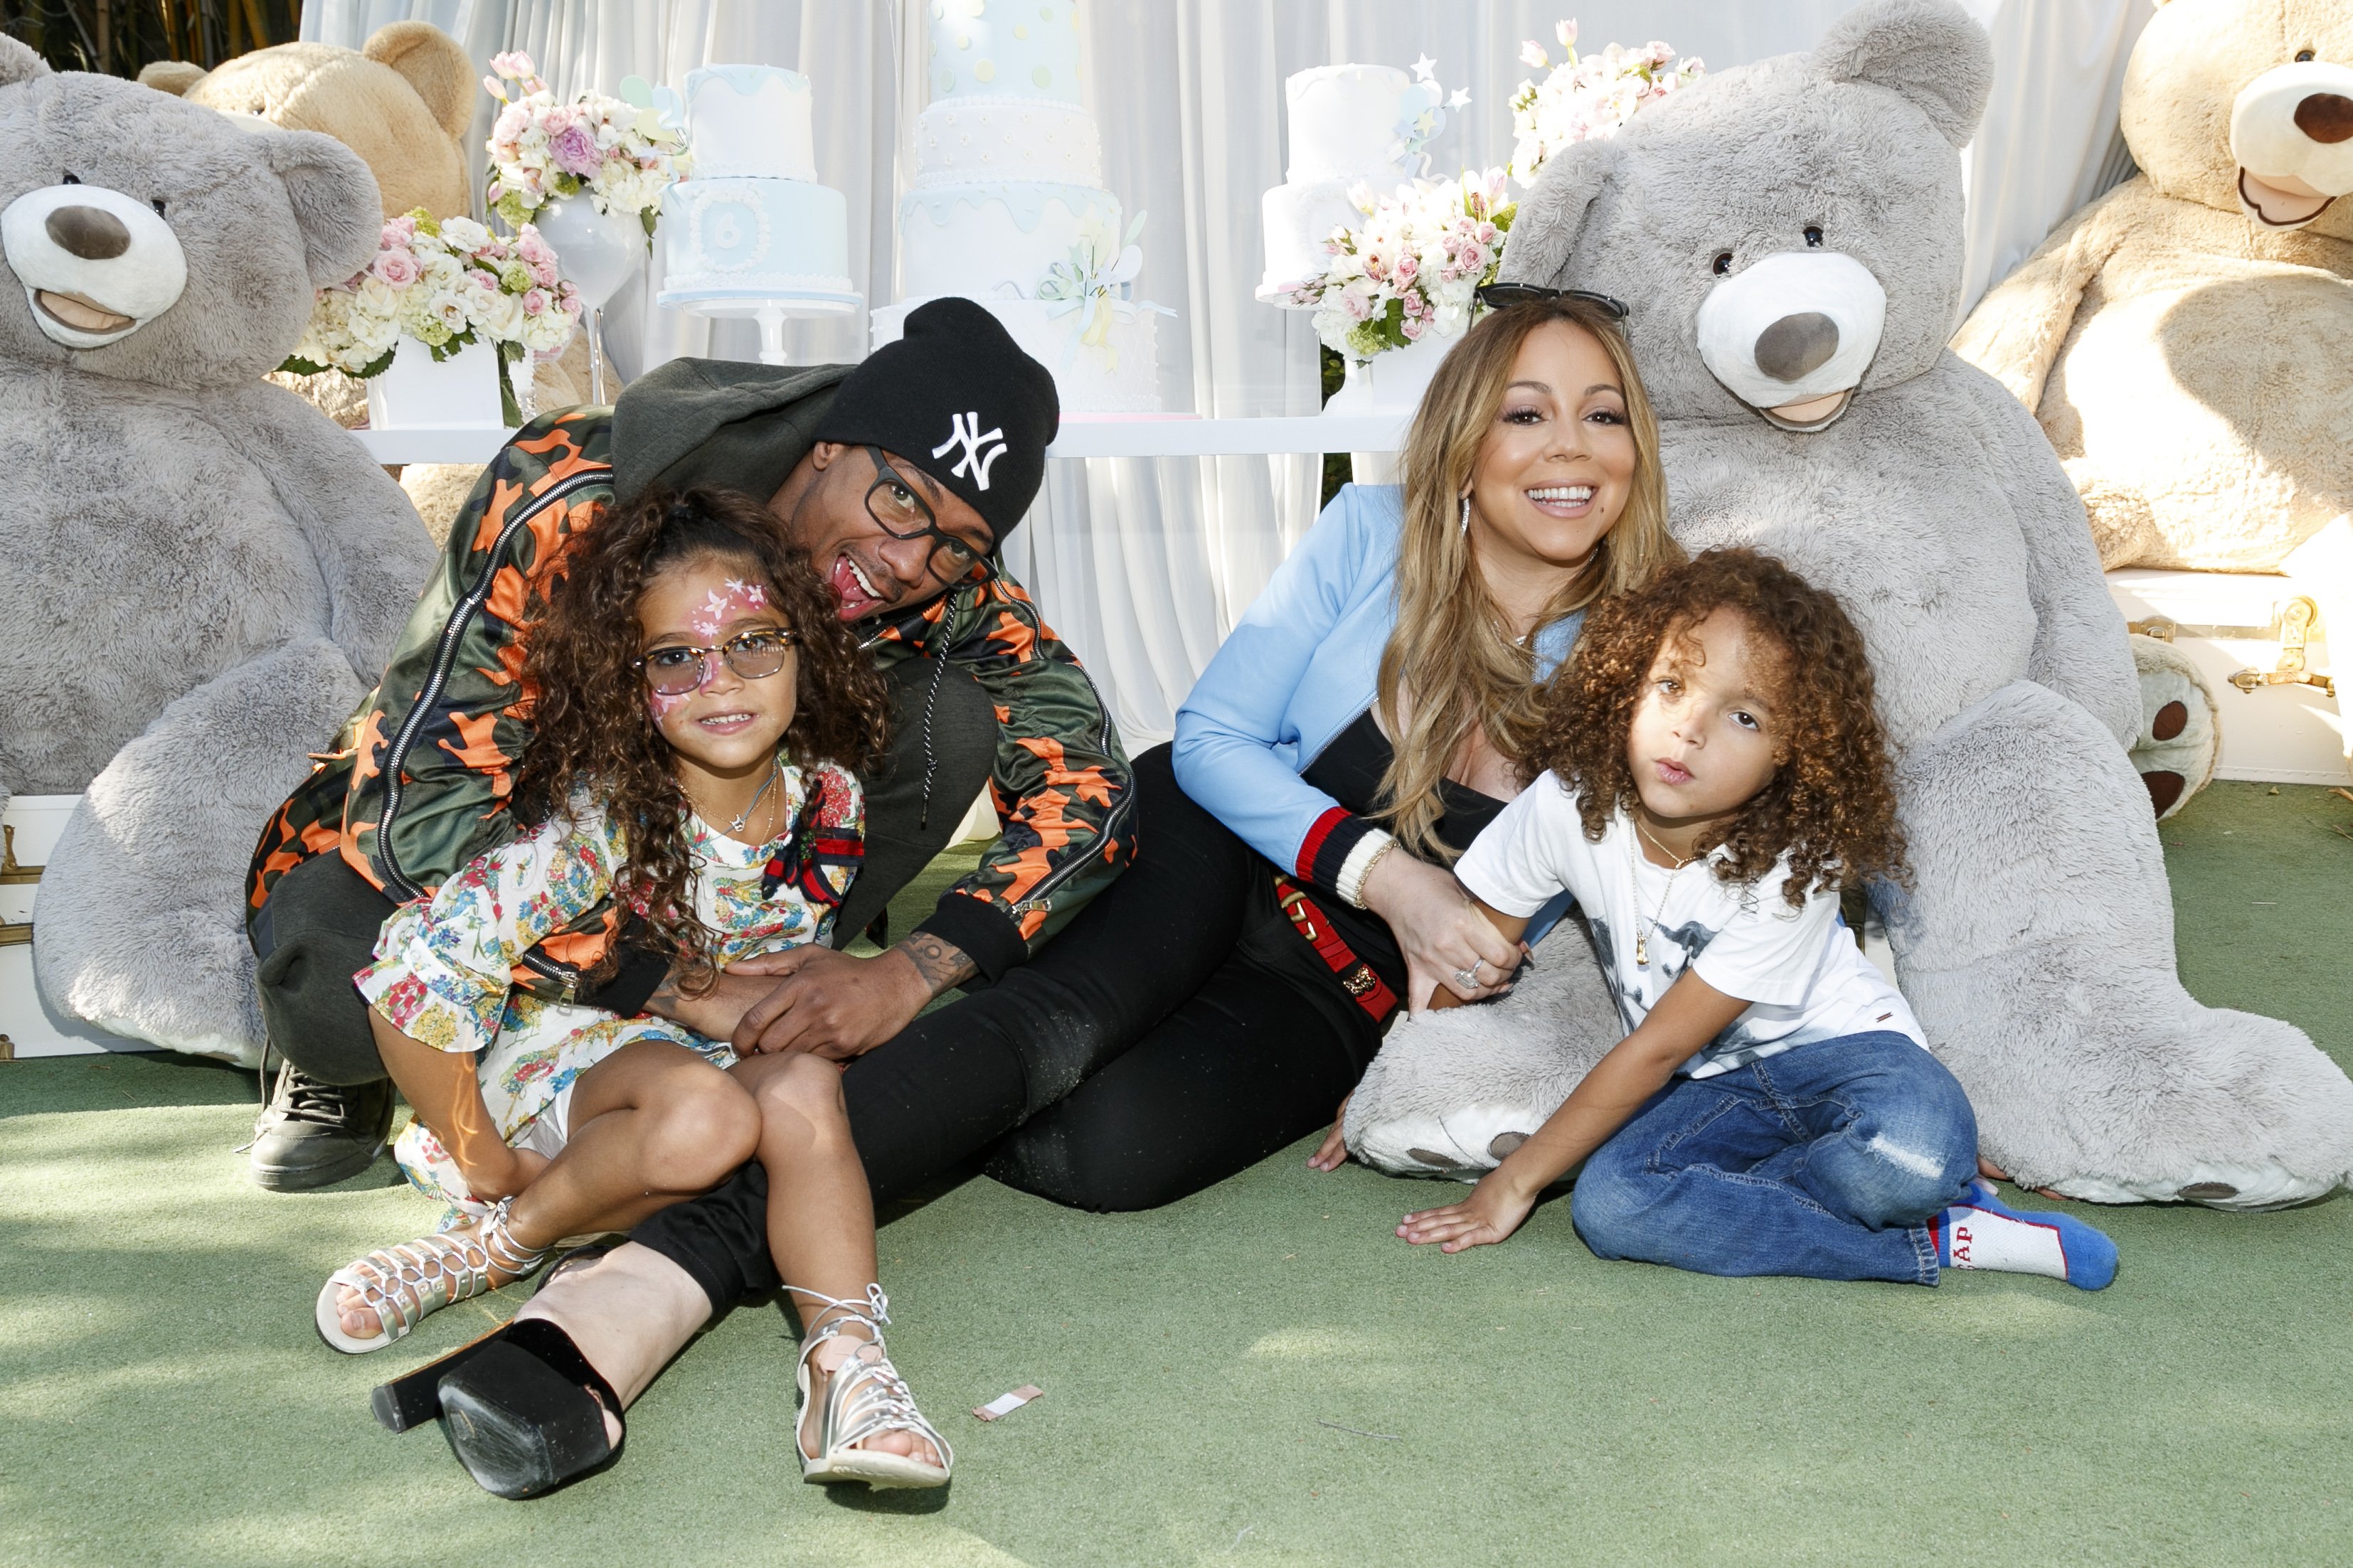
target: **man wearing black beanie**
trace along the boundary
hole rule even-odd
[[[764,496],[782,532],[810,556],[894,689],[892,755],[867,786],[866,860],[833,930],[840,946],[880,920],[890,898],[938,853],[984,786],[1003,816],[1004,834],[923,921],[876,961],[809,947],[730,972],[712,993],[687,998],[669,984],[667,954],[629,946],[613,980],[575,994],[614,1013],[661,1012],[717,1038],[746,1028],[764,1047],[850,1058],[893,1038],[941,992],[1017,967],[1127,864],[1133,846],[1134,795],[1124,749],[1091,681],[992,557],[1035,498],[1060,416],[1052,378],[977,304],[944,298],[910,313],[902,337],[857,365],[787,368],[705,360],[674,360],[632,384],[614,408],[580,408],[534,420],[499,452],[454,524],[443,564],[352,732],[358,743],[313,773],[277,816],[256,855],[250,920],[270,1045],[286,1062],[251,1150],[256,1181],[278,1191],[322,1186],[365,1168],[387,1137],[393,1094],[351,976],[368,963],[382,921],[506,837],[509,770],[530,736],[513,686],[527,588],[613,500],[698,485]],[[580,967],[535,953],[525,961],[555,979]]]

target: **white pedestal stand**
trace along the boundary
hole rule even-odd
[[[773,366],[788,363],[784,343],[784,326],[787,319],[837,317],[849,314],[863,307],[863,296],[854,293],[793,296],[715,296],[666,293],[656,300],[659,305],[715,320],[756,320],[762,338],[760,362]]]

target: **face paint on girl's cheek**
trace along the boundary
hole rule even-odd
[[[694,690],[675,694],[667,694],[649,689],[648,698],[649,713],[658,727],[690,702],[699,690],[699,687]]]

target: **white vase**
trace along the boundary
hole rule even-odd
[[[1432,331],[1403,348],[1388,350],[1362,363],[1351,360],[1345,365],[1345,385],[1324,405],[1324,413],[1340,416],[1412,414],[1446,354],[1461,340],[1461,332],[1444,335]]]
[[[480,341],[437,363],[425,342],[404,336],[399,342],[392,365],[366,382],[370,427],[376,429],[435,427],[500,428],[504,426],[496,347]]]
[[[542,237],[555,252],[559,273],[573,282],[586,309],[601,310],[647,260],[648,237],[637,214],[598,213],[587,195],[557,200],[540,208],[532,221]]]

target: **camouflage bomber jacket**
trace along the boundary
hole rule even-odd
[[[262,834],[248,881],[250,922],[280,875],[311,857],[332,851],[396,901],[430,896],[442,881],[515,833],[506,808],[514,762],[528,736],[521,626],[532,588],[613,500],[609,410],[596,407],[543,416],[527,425],[496,455],[454,523],[438,574],[425,588],[379,683]],[[1123,869],[1134,848],[1134,795],[1124,750],[1092,682],[1017,584],[1001,574],[987,584],[965,585],[882,625],[866,641],[880,666],[916,658],[944,658],[965,667],[992,700],[1000,725],[990,787],[1004,833],[924,924],[964,948],[989,975],[1029,954]],[[527,957],[516,981],[543,994],[567,995],[618,926],[609,912],[590,930],[560,933]]]

